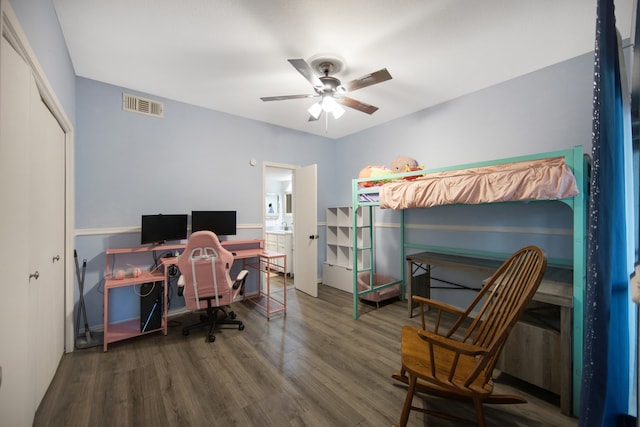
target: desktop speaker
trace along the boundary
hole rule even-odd
[[[162,290],[163,292],[162,282],[152,282],[150,283],[145,283],[140,286],[140,331],[143,332],[158,329],[162,326],[162,313],[163,309],[162,302]]]

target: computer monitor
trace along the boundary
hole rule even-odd
[[[142,215],[141,228],[141,244],[161,244],[170,241],[182,240],[187,238],[187,214],[170,215],[158,214],[156,215]]]
[[[192,211],[191,218],[191,231],[193,232],[205,230],[211,231],[220,236],[236,235],[236,211]]]

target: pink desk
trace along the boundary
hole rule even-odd
[[[167,336],[167,327],[168,267],[177,263],[177,257],[161,258],[159,267],[152,271],[142,270],[140,276],[133,278],[116,279],[111,270],[115,256],[119,254],[131,254],[158,251],[182,251],[186,245],[182,244],[174,245],[144,246],[139,247],[110,249],[106,249],[106,263],[104,293],[104,332],[103,351],[107,351],[108,344],[141,335],[160,331]],[[220,242],[226,249],[234,253],[234,259],[242,260],[243,268],[251,268],[260,273],[258,284],[259,290],[254,294],[244,296],[245,300],[254,304],[264,310],[268,320],[273,314],[280,313],[286,314],[286,274],[284,278],[284,290],[282,299],[276,298],[271,292],[270,273],[277,259],[282,259],[283,265],[286,269],[286,254],[264,250],[264,240],[260,239],[225,241]],[[140,318],[111,324],[109,318],[109,295],[111,290],[122,287],[139,285],[148,282],[162,283],[163,289],[163,306],[161,328],[140,332]],[[263,290],[262,281],[266,276],[266,291]]]
[[[112,270],[112,264],[116,255],[121,254],[131,254],[158,251],[176,250],[183,249],[185,245],[163,245],[159,246],[145,246],[129,248],[107,249],[105,253],[106,255],[106,263],[104,293],[104,313],[103,324],[104,330],[103,351],[107,351],[108,344],[141,335],[160,331],[167,336],[167,269],[165,266],[164,272],[159,268],[149,271],[143,269],[138,277],[131,277],[120,279],[115,278]],[[140,319],[136,318],[132,320],[115,323],[110,323],[109,318],[109,301],[110,291],[117,288],[138,285],[149,282],[158,283],[162,283],[163,289],[163,309],[160,328],[153,329],[143,332],[140,329]],[[163,259],[163,265],[169,259]]]

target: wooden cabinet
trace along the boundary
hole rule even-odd
[[[510,333],[506,343],[496,367],[501,371],[559,395],[562,393],[562,370],[569,367],[562,364],[561,346],[560,313],[559,307],[544,304],[533,301]]]
[[[284,263],[282,258],[276,259],[274,261],[271,268],[279,272],[289,275],[291,275],[293,270],[293,237],[292,233],[280,232],[266,232],[266,249],[270,251],[281,253],[286,255],[287,262],[285,271]]]
[[[356,230],[353,229],[353,209],[349,207],[332,207],[327,209],[326,218],[326,259],[323,265],[322,281],[325,284],[347,292],[353,293],[353,269],[354,257],[358,258],[358,268],[361,270],[369,268],[369,257],[364,252],[370,248],[371,244],[368,228],[362,230],[358,227],[369,223],[369,209],[357,209],[356,214]],[[358,240],[358,253],[354,255],[353,242],[355,232]]]
[[[562,413],[570,415],[572,405],[572,328],[573,288],[570,279],[572,271],[549,268],[532,301],[511,332],[496,366],[501,371],[559,395]]]

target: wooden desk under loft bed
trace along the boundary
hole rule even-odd
[[[565,267],[548,266],[546,273],[528,309],[511,333],[503,350],[497,369],[559,395],[561,411],[568,415],[571,411],[572,385],[572,340],[573,270]],[[412,303],[412,295],[431,297],[432,267],[439,267],[480,273],[491,275],[505,260],[485,258],[447,252],[427,251],[406,256],[407,270],[406,295],[408,299],[408,314],[411,318],[416,305]]]
[[[168,271],[170,266],[177,264],[177,257],[160,258],[158,267],[150,271],[143,269],[138,277],[126,277],[121,279],[115,278],[115,257],[118,255],[147,253],[151,252],[184,251],[185,244],[170,245],[142,246],[139,247],[107,249],[104,291],[104,305],[103,324],[104,330],[103,351],[107,351],[108,344],[149,333],[160,332],[167,336],[168,294]],[[234,259],[242,260],[242,268],[250,268],[266,275],[266,290],[262,285],[262,274],[258,280],[258,291],[254,294],[244,296],[244,300],[252,303],[264,310],[268,320],[273,314],[280,313],[286,314],[286,274],[284,278],[284,290],[282,299],[276,298],[271,292],[271,282],[269,273],[277,262],[286,268],[286,254],[264,250],[264,240],[260,239],[246,240],[226,241],[220,242],[224,247],[234,254]],[[117,288],[140,285],[145,283],[153,283],[162,287],[161,322],[159,327],[141,331],[141,319],[137,317],[127,321],[110,323],[109,309],[110,291]]]

